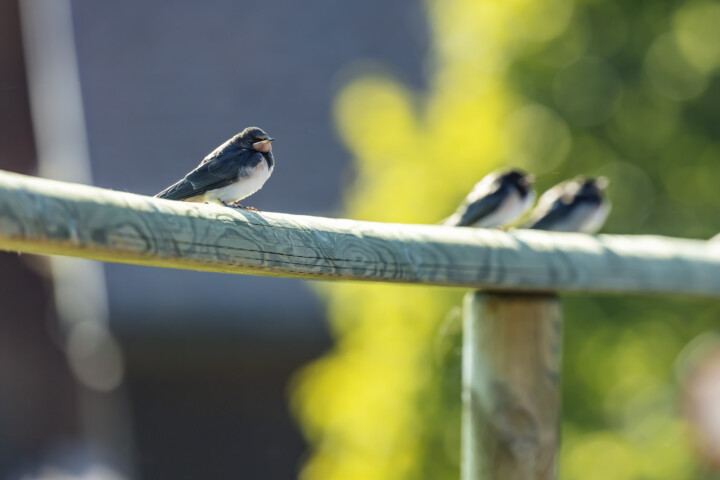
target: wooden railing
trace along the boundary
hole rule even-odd
[[[720,243],[652,236],[582,235],[519,230],[509,232],[424,225],[388,224],[229,209],[225,207],[159,200],[145,196],[0,172],[0,249],[34,254],[71,256],[104,261],[219,272],[324,279],[414,283],[472,288],[466,299],[463,380],[464,386],[463,479],[555,479],[560,412],[559,391],[562,315],[557,293],[656,294],[720,298]]]

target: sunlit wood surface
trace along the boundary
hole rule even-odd
[[[535,291],[668,294],[720,297],[720,247],[704,241],[647,236],[583,235],[520,230],[509,232],[425,225],[388,224],[230,209],[225,207],[161,200],[135,194],[0,172],[0,249],[27,253],[74,256],[104,261],[230,273],[462,286],[509,291]]]

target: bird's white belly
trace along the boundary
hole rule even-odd
[[[272,173],[272,169],[268,168],[267,162],[263,160],[246,176],[241,178],[233,184],[210,191],[205,193],[205,201],[209,201],[231,203],[241,200],[251,195],[261,189]]]
[[[587,214],[584,220],[579,227],[579,231],[590,234],[595,234],[602,228],[610,212],[610,203],[606,201],[594,209],[594,211]]]
[[[578,205],[564,218],[558,221],[548,230],[564,232],[577,232],[591,234],[595,234],[602,228],[609,213],[610,205],[606,202],[600,205]]]
[[[534,200],[534,192],[529,192],[523,199],[518,192],[514,190],[502,203],[494,212],[481,219],[471,226],[482,228],[493,228],[509,224],[521,216],[531,207]]]

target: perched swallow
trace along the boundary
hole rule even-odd
[[[452,226],[491,228],[505,225],[517,219],[531,207],[535,198],[535,194],[532,184],[534,180],[533,176],[515,169],[498,171],[490,173],[477,183],[458,208],[455,213],[443,222],[445,225]]]
[[[154,196],[158,198],[196,202],[213,202],[228,206],[235,206],[243,208],[238,201],[258,191],[270,176],[274,168],[274,159],[272,153],[271,143],[274,139],[258,127],[249,127],[218,147],[203,159],[201,163],[181,180]]]
[[[549,190],[541,196],[528,224],[524,228],[566,232],[579,232],[593,234],[598,232],[605,222],[610,211],[611,206],[604,193],[609,183],[608,179],[604,177],[594,178],[579,177],[560,183]]]

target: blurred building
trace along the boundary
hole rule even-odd
[[[427,33],[421,1],[339,3],[328,0],[244,2],[225,0],[166,2],[72,0],[72,15],[93,175],[97,186],[152,195],[188,172],[213,148],[246,126],[259,125],[273,135],[277,167],[270,181],[249,203],[263,210],[315,215],[334,215],[353,174],[348,153],[341,147],[333,132],[331,102],[338,85],[366,58],[380,59],[408,84],[420,86]],[[307,283],[297,280],[224,275],[106,264],[111,327],[121,342],[126,362],[125,384],[132,426],[138,478],[294,478],[306,447],[289,414],[285,394],[288,380],[296,369],[330,346],[322,304]],[[47,279],[13,255],[1,254],[3,284],[15,283],[5,291],[9,305],[2,336],[17,348],[3,350],[0,384],[3,400],[0,410],[0,478],[15,478],[35,472],[79,438],[76,386],[52,337],[55,324]],[[2,30],[7,37],[0,51],[2,66],[0,145],[0,168],[32,174],[35,167],[16,0],[3,3]]]

